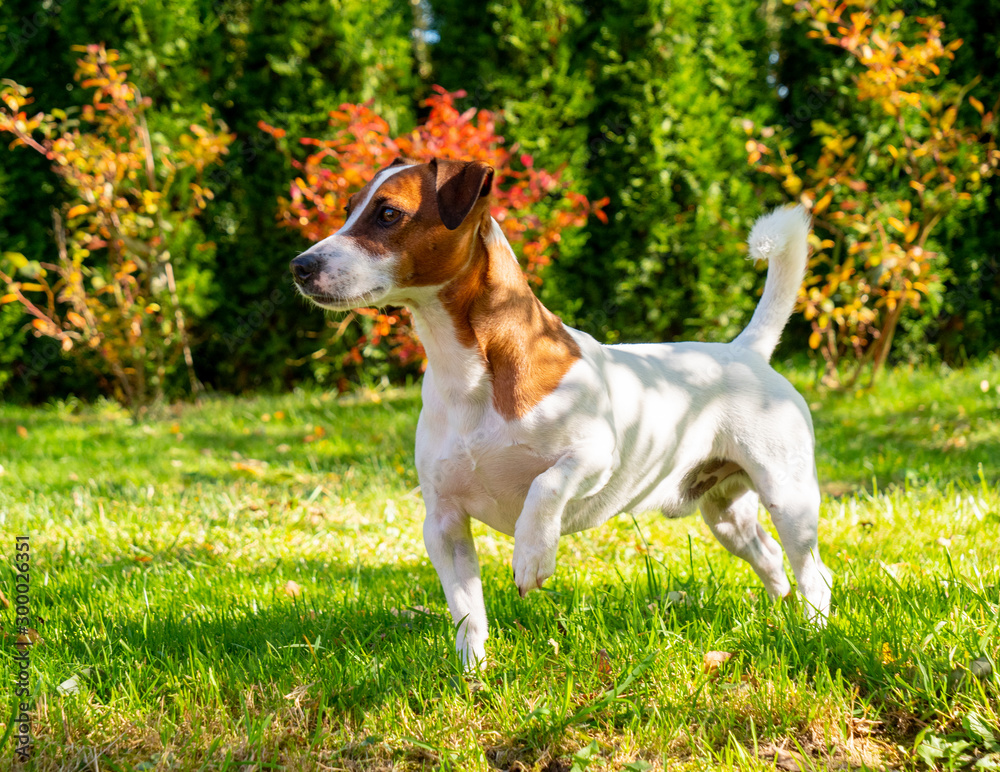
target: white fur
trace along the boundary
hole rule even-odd
[[[802,206],[776,210],[758,219],[751,231],[748,240],[751,259],[769,261],[768,275],[763,296],[749,324],[734,342],[756,351],[765,359],[769,359],[793,310],[806,268],[807,260],[807,240],[811,218]]]

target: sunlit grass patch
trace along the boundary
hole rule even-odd
[[[751,570],[719,547],[699,518],[671,521],[645,513],[561,541],[558,572],[545,591],[520,600],[510,577],[511,540],[475,525],[491,629],[488,670],[475,679],[460,673],[442,591],[421,543],[422,504],[411,457],[419,397],[415,390],[360,394],[346,401],[311,391],[251,399],[213,398],[198,406],[179,406],[138,427],[112,407],[0,408],[0,547],[9,565],[14,534],[29,534],[33,550],[32,609],[42,641],[30,651],[37,769],[75,769],[97,758],[108,769],[643,769],[811,769],[957,767],[995,758],[997,726],[996,630],[1000,597],[1000,454],[995,367],[959,371],[895,371],[874,394],[821,394],[795,373],[816,415],[822,500],[821,547],[836,579],[830,625],[821,631],[803,625],[796,602],[769,603]],[[0,678],[13,679],[12,615],[5,610]]]

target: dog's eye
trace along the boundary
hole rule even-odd
[[[381,224],[388,225],[397,221],[401,215],[400,211],[390,206],[383,206],[379,212],[378,216],[378,220]]]

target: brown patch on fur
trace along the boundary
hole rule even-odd
[[[349,231],[349,236],[363,249],[375,256],[397,254],[399,261],[395,269],[395,285],[419,287],[445,284],[457,274],[467,262],[473,243],[473,230],[465,226],[453,231],[444,227],[437,210],[435,183],[428,164],[421,164],[398,172],[380,184],[371,201]],[[378,223],[378,213],[384,205],[401,211],[398,223],[388,226]],[[371,182],[351,197],[351,205],[360,205],[370,190]],[[485,199],[476,205],[485,208]]]
[[[465,264],[441,290],[438,297],[452,318],[458,339],[463,345],[478,347],[492,375],[494,408],[507,420],[521,418],[557,387],[572,365],[581,355],[580,349],[559,318],[544,307],[533,294],[516,260],[505,249],[488,249],[485,237],[491,227],[488,208],[484,206],[477,218],[470,216],[456,232],[478,232]]]
[[[581,354],[579,347],[559,318],[548,310],[533,294],[519,266],[510,253],[500,248],[488,249],[483,238],[491,224],[488,217],[482,222],[480,230],[481,248],[486,258],[485,281],[471,309],[469,323],[484,353],[493,376],[493,405],[507,421],[522,417],[557,387]]]
[[[479,201],[491,193],[494,174],[494,169],[486,163],[479,161],[466,162],[436,159],[429,164],[435,175],[436,199],[439,216],[446,227],[451,231],[460,227]]]
[[[686,474],[681,483],[681,490],[684,496],[690,500],[699,499],[724,480],[733,475],[745,472],[738,464],[722,459],[709,459],[694,467]]]
[[[420,167],[414,167],[396,173],[381,184],[373,197],[349,231],[350,236],[361,247],[373,255],[379,256],[395,253],[404,254],[408,241],[412,241],[421,229],[413,226],[419,223],[424,200],[423,191],[425,175],[420,173]],[[385,205],[400,211],[400,221],[390,226],[381,225],[378,221],[379,212]],[[350,198],[351,206],[361,205],[375,179]]]
[[[487,358],[486,349],[480,342],[472,323],[473,310],[487,293],[489,273],[489,258],[484,244],[481,238],[477,238],[472,245],[475,253],[469,256],[466,263],[437,294],[453,321],[457,338],[462,345],[479,348],[484,357]]]

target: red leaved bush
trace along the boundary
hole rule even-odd
[[[279,215],[281,222],[314,242],[328,236],[344,224],[346,200],[384,166],[401,156],[428,163],[432,158],[485,161],[495,169],[491,214],[500,224],[522,262],[528,280],[540,285],[542,270],[557,252],[563,230],[583,225],[590,213],[607,223],[603,209],[609,199],[591,202],[583,195],[568,189],[559,174],[536,168],[532,156],[504,148],[504,138],[497,133],[498,114],[473,108],[460,113],[454,102],[467,94],[463,91],[449,92],[438,85],[423,104],[431,110],[426,120],[410,133],[393,138],[388,123],[372,110],[370,104],[345,104],[331,114],[332,137],[326,139],[302,138],[299,143],[315,149],[302,161],[291,161],[299,173],[290,186],[290,200],[280,199]],[[408,312],[367,309],[355,312],[373,321],[369,328],[352,347],[347,359],[357,363],[385,338],[390,343],[392,354],[404,363],[423,362],[424,353],[413,332]],[[258,126],[280,140],[286,132],[261,122]],[[354,314],[336,326],[336,336],[344,335]]]

